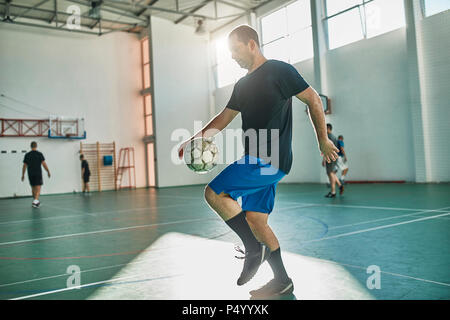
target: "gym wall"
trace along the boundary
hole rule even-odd
[[[3,24],[0,30],[1,55],[0,62],[0,84],[1,92],[32,105],[48,110],[52,115],[79,117],[84,117],[87,136],[86,143],[105,142],[116,141],[117,151],[122,147],[134,146],[136,153],[137,188],[146,186],[145,171],[145,158],[143,141],[144,127],[142,99],[139,94],[141,87],[140,46],[137,36],[123,33],[115,33],[101,37],[7,25]],[[44,170],[44,181],[43,194],[72,192],[81,188],[81,172],[78,152],[79,148],[79,140],[53,140],[46,138],[0,138],[0,150],[30,150],[30,142],[34,140],[38,141],[38,149],[43,152],[52,175],[49,180]],[[28,181],[20,182],[23,154],[0,154],[0,181],[12,181],[8,184],[0,183],[0,197],[31,194]],[[8,118],[32,118],[27,113],[36,114],[36,117],[49,118],[45,112],[8,101],[7,105],[16,108],[18,112],[1,107],[0,116]]]

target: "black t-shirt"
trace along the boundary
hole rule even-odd
[[[245,154],[260,158],[278,168],[286,174],[290,171],[292,164],[292,97],[307,89],[309,85],[292,65],[281,61],[273,60],[268,60],[256,70],[240,79],[235,86],[231,97],[226,107],[241,112],[242,119],[243,141],[245,148]],[[279,149],[278,162],[275,153],[271,153],[272,147]],[[279,139],[272,138],[276,131],[272,133],[271,129],[278,130]],[[255,137],[256,132],[257,143],[250,143]],[[266,133],[262,133],[261,129],[266,129]]]
[[[88,160],[82,160],[81,166],[82,170],[83,168],[85,169],[84,174],[85,175],[90,175],[89,165],[87,161]]]
[[[42,175],[42,171],[41,166],[42,162],[46,160],[45,159],[42,153],[38,151],[31,151],[27,153],[26,153],[24,158],[23,163],[27,164],[28,175],[31,176],[37,176]]]

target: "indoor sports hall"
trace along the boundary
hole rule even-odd
[[[0,300],[325,300],[450,300],[450,104],[450,2],[443,0],[0,0]]]

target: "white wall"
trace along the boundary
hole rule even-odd
[[[140,46],[138,39],[134,34],[116,33],[100,37],[1,24],[0,33],[0,92],[9,96],[47,110],[53,115],[84,117],[87,136],[86,143],[116,141],[117,153],[120,147],[134,146],[136,154],[136,177],[137,187],[146,186],[144,145],[141,140],[144,134],[143,107],[139,91],[141,89]],[[71,192],[75,189],[80,191],[80,162],[78,157],[79,141],[61,140],[51,140],[47,138],[0,138],[0,150],[29,150],[29,143],[35,139],[47,160],[52,176],[50,180],[44,175],[43,194]],[[28,184],[20,181],[23,154],[9,154],[0,154],[0,197],[31,194]],[[49,117],[46,113],[0,98],[0,102],[20,110],[16,112],[0,106],[0,117],[11,118],[31,118],[23,112],[35,114],[40,118]]]
[[[152,17],[151,21],[154,87],[154,113],[156,124],[155,128],[158,186],[162,187],[205,183],[211,180],[213,173],[202,175],[195,174],[182,164],[174,164],[171,158],[173,149],[181,143],[181,138],[175,142],[171,140],[173,132],[178,129],[184,129],[189,130],[190,134],[194,134],[194,121],[202,121],[204,126],[210,119],[209,104],[209,96],[210,92],[209,81],[208,40],[204,37],[195,35],[193,28],[158,18]]]
[[[326,52],[326,78],[328,93],[332,101],[333,114],[327,117],[327,121],[333,123],[333,132],[337,137],[340,133],[344,136],[346,153],[348,154],[349,180],[401,180],[414,181],[414,160],[411,120],[409,112],[409,97],[407,56],[406,45],[406,32],[405,27],[374,38],[360,41]]]
[[[427,181],[439,182],[440,181],[450,181],[450,145],[448,137],[450,133],[449,125],[450,121],[450,63],[449,59],[450,45],[450,10],[425,18],[417,23],[417,38],[419,73],[422,102],[422,116],[424,135]]]

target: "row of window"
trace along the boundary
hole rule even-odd
[[[327,31],[328,45],[330,50],[364,39],[368,39],[405,26],[404,0],[324,0],[325,12],[324,20]],[[314,57],[310,0],[298,0],[260,19],[261,25],[261,43],[263,52],[266,58],[281,60],[292,64]],[[226,38],[216,41],[216,60],[215,73],[217,77],[217,84],[219,88],[235,82],[245,74],[246,70],[240,68],[232,59],[228,47]],[[421,0],[425,17],[450,9],[450,0]]]
[[[142,86],[143,110],[144,120],[145,136],[149,138],[154,136],[153,125],[153,120],[152,103],[151,94],[147,92],[151,86],[149,46],[149,38],[145,38],[141,40],[142,76]],[[151,142],[145,142],[146,145],[147,173],[148,174],[147,181],[148,186],[156,186],[155,163],[155,146],[154,142],[150,141]]]

